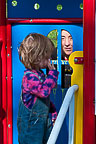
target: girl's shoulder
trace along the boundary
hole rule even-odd
[[[27,79],[30,79],[34,77],[40,80],[40,82],[42,78],[41,78],[43,74],[42,73],[35,70],[33,70],[35,69],[31,70],[28,69],[24,71],[24,77],[27,77]]]
[[[34,70],[27,69],[24,71],[24,75],[29,75],[29,76],[33,75],[37,75],[38,76],[39,75],[37,71],[33,69]]]

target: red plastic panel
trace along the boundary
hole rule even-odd
[[[17,18],[8,18],[7,21],[7,23],[54,23],[52,24],[59,23],[69,23],[67,24],[74,23],[82,23],[83,19],[81,18],[66,18],[62,19],[64,18],[60,19],[62,18],[54,19],[24,19],[20,18],[22,19],[19,18],[15,19]]]
[[[83,137],[83,144],[95,144],[95,107],[93,102],[95,97],[95,65],[94,61],[95,57],[95,0],[84,0],[83,6],[84,8],[83,14],[83,19],[84,37],[84,56],[84,114]]]
[[[82,57],[75,57],[74,59],[74,63],[77,64],[83,64],[84,60],[84,58]]]
[[[9,23],[7,26],[7,99],[8,97],[7,101],[8,115],[8,144],[12,144],[12,138],[13,140],[12,135],[12,63],[11,48],[11,26]]]
[[[0,118],[1,116],[0,125],[0,144],[7,144],[7,111],[6,107],[7,107],[6,89],[6,47],[5,49],[6,45],[6,0],[0,0],[0,41],[2,41],[2,44],[0,44],[0,65],[1,63],[0,68]],[[2,70],[1,68],[2,65]]]

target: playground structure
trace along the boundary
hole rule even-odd
[[[49,13],[46,7],[45,11],[45,15],[43,15],[43,9],[38,15],[37,12],[42,7],[42,2],[38,1],[40,5],[36,3],[34,5],[34,9],[32,9],[32,13],[35,13],[34,15],[30,14],[30,11],[27,12],[29,5],[26,5],[26,0],[19,6],[22,6],[22,10],[26,11],[27,15],[23,15],[18,9],[19,1],[4,0],[0,0],[0,144],[15,144],[15,135],[18,135],[14,131],[16,126],[15,121],[16,123],[15,117],[16,111],[14,111],[18,98],[14,95],[15,91],[15,87],[19,87],[15,83],[16,70],[14,67],[19,63],[16,63],[17,59],[14,59],[16,52],[16,47],[18,42],[15,43],[20,36],[21,39],[18,39],[21,41],[23,36],[25,36],[27,32],[34,29],[38,31],[43,27],[45,27],[44,31],[49,28],[49,32],[53,30],[53,29],[57,29],[58,33],[58,45],[61,45],[59,38],[60,38],[61,30],[64,28],[69,30],[73,33],[73,37],[75,37],[75,29],[79,31],[77,36],[82,32],[82,26],[83,28],[83,35],[81,35],[80,40],[83,39],[83,48],[79,49],[74,48],[74,51],[83,51],[79,53],[75,52],[70,56],[69,62],[72,67],[74,72],[71,79],[71,85],[78,84],[79,88],[77,93],[77,98],[75,95],[75,104],[74,127],[74,144],[95,144],[96,140],[95,141],[96,134],[95,105],[96,101],[95,96],[95,42],[95,0],[83,0],[83,16],[82,11],[78,12],[68,13],[63,17],[64,13],[63,8],[64,6],[62,2],[57,8],[58,10],[56,13],[52,11],[55,0],[53,0]],[[53,62],[57,65],[57,69],[60,70],[61,66],[61,61],[60,57]],[[58,83],[61,84],[61,77],[59,77]],[[59,47],[58,49],[59,50],[58,57],[61,52]],[[80,77],[79,73],[83,74],[82,78]],[[75,0],[69,0],[73,3]],[[44,34],[46,35],[49,33],[45,32]],[[6,10],[6,4],[8,5]],[[17,39],[16,39],[15,35],[17,35]],[[77,29],[81,28],[80,31]],[[56,2],[56,7],[58,4]],[[16,6],[18,8],[15,10]],[[25,34],[23,32],[25,29]],[[21,33],[23,34],[21,38]],[[89,135],[91,131],[91,136]],[[22,75],[22,72],[19,74]],[[74,38],[76,40],[76,39],[78,37]],[[42,31],[39,32],[43,33]],[[31,28],[29,29],[26,28]],[[59,60],[59,65],[58,63]],[[35,12],[34,11],[35,8]]]

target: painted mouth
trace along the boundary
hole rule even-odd
[[[65,48],[65,50],[70,51],[71,51],[71,48]]]

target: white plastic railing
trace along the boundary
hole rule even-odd
[[[55,144],[55,143],[57,139],[61,128],[65,117],[69,106],[72,98],[76,90],[78,90],[78,85],[74,85],[70,87],[67,92],[64,99],[59,112],[58,115],[57,119],[56,120],[53,128],[50,135],[48,140],[47,143],[48,144]]]

